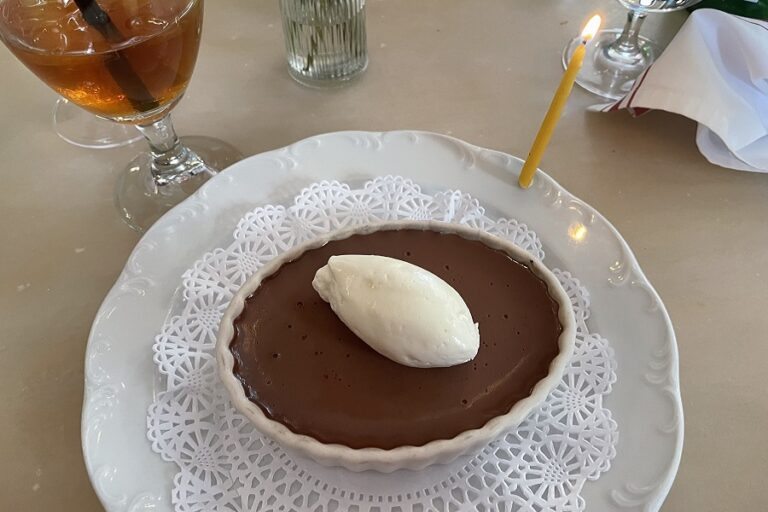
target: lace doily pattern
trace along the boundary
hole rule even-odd
[[[589,330],[589,294],[568,271],[554,270],[573,303],[577,321],[576,349],[561,382],[519,428],[488,445],[481,452],[443,466],[434,466],[419,472],[401,471],[386,475],[370,472],[355,474],[339,468],[326,468],[288,453],[259,433],[234,409],[217,377],[213,353],[219,320],[236,290],[263,264],[289,248],[330,231],[379,221],[405,219],[432,220],[466,224],[509,240],[543,260],[545,256],[541,241],[529,227],[512,219],[491,219],[476,199],[457,190],[426,194],[410,180],[391,176],[375,179],[356,189],[338,182],[319,182],[303,190],[290,206],[258,207],[239,220],[230,245],[205,254],[182,277],[182,297],[154,343],[154,361],[166,384],[148,410],[147,428],[152,447],[164,460],[174,462],[179,470],[173,481],[172,501],[178,512],[275,510],[290,511],[413,512],[431,510],[483,510],[577,512],[586,508],[580,492],[586,480],[594,480],[610,468],[619,428],[602,401],[616,380],[616,361],[608,340]]]

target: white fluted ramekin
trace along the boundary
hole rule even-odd
[[[558,383],[571,356],[575,342],[575,320],[571,302],[555,275],[540,261],[511,242],[467,226],[433,221],[397,221],[380,223],[330,233],[285,252],[266,264],[243,285],[233,298],[221,321],[216,350],[219,374],[235,407],[250,420],[259,431],[273,439],[288,450],[310,458],[325,466],[340,466],[353,471],[375,470],[382,472],[390,472],[400,469],[418,470],[433,464],[447,463],[462,455],[476,451],[505,432],[518,426]],[[306,251],[320,247],[331,241],[345,239],[356,234],[368,234],[379,230],[418,229],[455,234],[467,239],[479,241],[491,248],[503,251],[513,259],[525,264],[546,283],[549,293],[559,304],[559,320],[563,328],[559,340],[559,354],[551,361],[548,374],[536,384],[529,396],[511,405],[507,413],[493,418],[480,428],[465,431],[450,439],[435,440],[420,446],[402,446],[391,449],[369,448],[356,449],[344,445],[323,443],[309,436],[295,433],[282,424],[267,417],[260,407],[247,398],[241,383],[234,374],[234,358],[229,347],[234,335],[234,320],[241,314],[246,300],[260,285],[263,280],[276,272],[283,264],[297,259]]]

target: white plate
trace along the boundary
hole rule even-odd
[[[146,437],[146,412],[158,383],[151,347],[171,305],[183,272],[206,251],[219,246],[229,237],[238,219],[258,204],[283,202],[313,182],[329,178],[354,183],[389,173],[412,179],[426,189],[458,188],[473,195],[496,214],[515,218],[530,225],[545,243],[550,264],[570,269],[590,291],[592,306],[591,328],[609,338],[616,353],[619,379],[606,401],[620,427],[620,436],[611,470],[581,490],[589,511],[658,510],[675,476],[682,448],[683,419],[678,380],[678,354],[673,329],[663,304],[643,273],[625,241],[601,215],[540,172],[533,187],[526,192],[515,185],[521,162],[510,155],[476,147],[449,137],[430,133],[404,131],[387,133],[345,132],[313,137],[283,149],[248,158],[211,180],[196,194],[163,217],[139,242],[119,279],[106,298],[94,322],[86,353],[86,380],[82,427],[83,450],[88,471],[98,495],[108,511],[172,510],[171,489],[176,467],[152,452]]]

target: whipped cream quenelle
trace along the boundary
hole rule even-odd
[[[394,361],[407,366],[424,368],[453,366],[473,360],[479,349],[479,329],[461,295],[446,282],[423,268],[397,259],[372,255],[343,255],[329,257],[328,264],[317,270],[312,286],[345,324],[374,350]]]

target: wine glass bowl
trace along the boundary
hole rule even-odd
[[[27,2],[23,0],[6,0],[2,4],[6,44],[19,60],[59,94],[92,113],[118,121],[131,123],[155,120],[168,111],[187,87],[197,56],[202,20],[203,2],[186,0],[144,1],[99,0],[98,4],[94,2],[83,2],[85,12],[73,1],[55,1]],[[107,13],[108,18],[102,17],[100,13]],[[89,24],[87,17],[93,18]]]
[[[645,13],[661,13],[683,9],[701,0],[616,0],[627,9],[632,10],[641,11]]]
[[[44,82],[65,98],[91,113],[116,122],[136,125],[150,145],[150,152],[134,159],[118,182],[116,197],[121,214],[132,227],[143,230],[217,171],[242,157],[235,149],[225,143],[206,138],[196,140],[196,147],[189,147],[179,140],[168,115],[182,97],[189,83],[197,58],[203,21],[203,0],[14,0],[0,0],[0,37],[13,54]]]
[[[121,147],[142,140],[144,136],[131,125],[119,123],[97,116],[85,110],[63,97],[59,97],[54,104],[52,116],[53,131],[63,140],[73,145],[89,149],[107,149]]]
[[[630,91],[636,80],[655,60],[660,53],[659,47],[651,40],[640,35],[640,29],[648,13],[662,13],[684,9],[697,3],[702,0],[616,0],[629,10],[624,29],[606,29],[599,32],[588,45],[584,63],[576,81],[580,86],[597,95],[611,99],[620,99]],[[574,49],[581,43],[580,38],[574,38],[566,47],[563,53],[563,64],[566,68]]]

